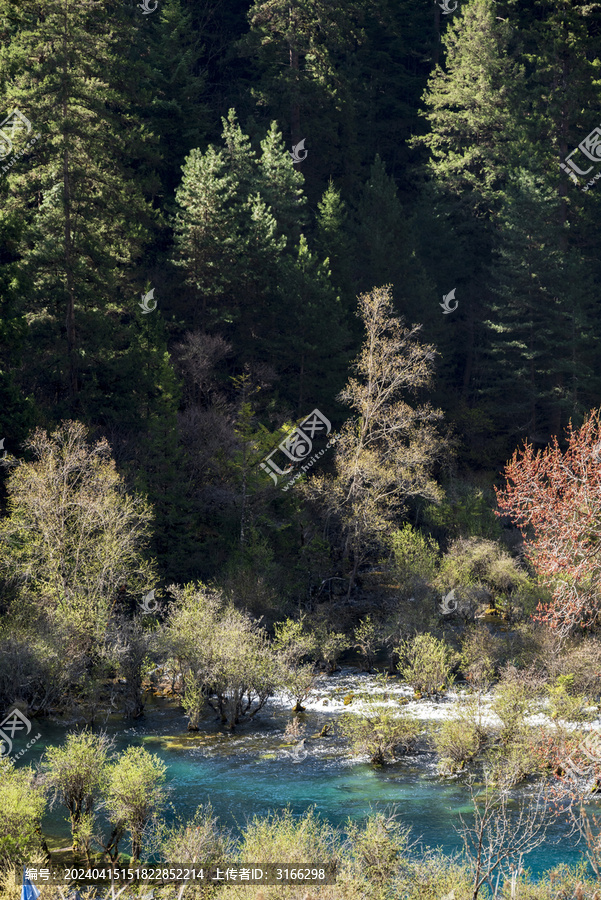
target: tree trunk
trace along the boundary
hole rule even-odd
[[[64,230],[64,251],[67,297],[66,318],[65,322],[66,330],[68,363],[69,369],[69,389],[72,399],[77,393],[77,374],[75,354],[75,290],[73,280],[71,239],[71,206],[69,168],[69,152],[66,135],[62,135],[64,140],[63,163]],[[68,58],[67,45],[67,36],[65,31],[64,38],[64,61],[63,68],[64,84],[68,84],[67,62]],[[66,92],[63,98],[63,122],[66,122],[68,113],[68,103]]]
[[[300,127],[299,77],[299,51],[290,43],[289,50],[290,68],[293,70],[294,76],[292,80],[292,91],[290,115],[290,125],[292,146],[294,146],[301,140]],[[293,13],[292,4],[289,5],[289,18],[292,25]]]

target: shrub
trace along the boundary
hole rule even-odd
[[[492,635],[486,626],[478,625],[472,627],[467,633],[463,642],[461,654],[461,669],[467,681],[477,690],[487,690],[495,675],[496,669],[500,661],[502,650],[501,640]]]
[[[495,540],[501,537],[502,528],[498,519],[495,515],[496,499],[492,489],[456,480],[448,487],[446,495],[440,503],[428,503],[424,509],[424,520],[437,535],[455,538],[462,536]]]
[[[452,684],[454,679],[451,673],[456,656],[446,643],[427,633],[419,635],[408,641],[404,641],[396,651],[401,661],[398,668],[403,679],[413,687],[415,692],[429,696],[436,696],[445,691]]]
[[[131,838],[131,852],[132,860],[139,860],[142,844],[142,838],[147,827],[151,822],[156,821],[157,815],[166,802],[166,792],[163,786],[167,767],[157,755],[151,754],[143,748],[130,746],[120,756],[117,761],[109,768],[105,790],[105,806],[109,820],[113,826],[115,834],[121,835],[127,829]]]
[[[0,808],[2,812],[2,826],[0,830],[0,868],[31,861],[32,852],[41,851],[41,821],[46,805],[46,798],[42,792],[34,788],[34,772],[30,767],[17,769],[12,761],[5,757],[0,757]]]
[[[73,840],[73,846],[76,853],[80,848],[80,840],[90,829],[90,819],[100,798],[106,775],[109,753],[112,748],[112,742],[104,735],[85,732],[68,734],[65,744],[48,748],[43,759],[43,766],[46,776],[46,788],[53,793],[53,802],[58,799],[69,811]]]
[[[160,837],[160,854],[163,861],[169,862],[175,859],[185,864],[201,861],[209,868],[225,865],[234,853],[234,841],[226,831],[221,829],[210,804],[198,807],[194,816],[190,821],[169,828],[165,826],[159,829]]]
[[[535,697],[541,694],[544,689],[544,681],[529,671],[520,671],[512,666],[507,666],[503,672],[501,681],[495,689],[493,695],[492,708],[495,714],[501,719],[502,725],[500,737],[503,744],[507,745],[516,739],[519,733],[526,730],[525,717],[530,714]]]
[[[364,670],[371,673],[375,659],[378,644],[379,630],[369,615],[360,621],[354,632],[355,646],[360,650],[364,660]]]
[[[239,860],[260,860],[266,863],[297,864],[302,860],[319,861],[320,864],[336,864],[340,858],[340,840],[335,828],[328,823],[323,821],[310,809],[298,818],[288,807],[262,818],[255,817],[247,824],[239,845]]]
[[[570,690],[576,692],[584,693],[597,699],[601,692],[601,642],[597,637],[588,636],[583,639],[573,640],[562,646],[561,653],[557,653],[552,660],[554,666],[553,675],[569,675],[573,677]]]
[[[538,733],[538,729],[524,727],[509,740],[502,745],[492,748],[487,755],[487,768],[491,782],[503,789],[508,789],[518,784],[527,777],[540,771],[539,761],[532,755],[532,744]]]
[[[339,657],[350,644],[349,640],[344,633],[336,631],[323,619],[315,621],[312,631],[315,641],[315,648],[314,652],[317,664],[323,667],[328,673],[335,672]]]
[[[203,707],[207,704],[219,715],[222,723],[232,732],[241,720],[252,718],[283,683],[285,673],[281,660],[269,644],[266,631],[247,614],[225,604],[221,592],[208,590],[203,585],[172,586],[168,589],[176,601],[172,606],[163,639],[166,651],[182,674],[184,688],[183,705],[190,718],[188,730],[197,730]]]
[[[558,675],[554,684],[546,686],[550,699],[550,708],[551,718],[574,722],[580,722],[592,718],[587,709],[588,701],[585,695],[573,692],[574,674]]]
[[[303,711],[302,703],[308,698],[315,684],[316,676],[313,664],[302,663],[304,659],[315,651],[315,636],[304,629],[303,622],[288,619],[284,622],[275,624],[275,633],[274,648],[279,655],[283,665],[283,686],[292,694],[294,702],[293,712]]]
[[[361,825],[349,818],[346,829],[353,854],[363,876],[371,887],[375,894],[391,881],[399,866],[400,861],[407,855],[410,827],[401,825],[394,814],[381,811],[371,815]]]
[[[399,715],[393,709],[372,704],[367,707],[366,711],[359,714],[347,714],[340,719],[340,730],[350,743],[354,753],[368,755],[372,763],[380,765],[393,761],[400,755],[407,753],[415,746],[420,730],[420,722],[407,715]]]
[[[460,709],[455,718],[444,721],[434,734],[433,738],[435,748],[440,758],[440,767],[443,772],[453,774],[460,770],[478,754],[486,744],[488,737],[487,729],[482,724],[479,702],[471,697]]]
[[[402,591],[408,596],[415,591],[416,583],[420,581],[430,582],[435,576],[439,565],[440,553],[438,544],[431,538],[412,528],[411,524],[406,524],[402,529],[392,533],[391,539],[393,562],[395,573],[400,583]]]
[[[528,575],[508,553],[496,542],[477,538],[461,539],[453,543],[443,558],[437,580],[437,584],[440,590],[447,590],[449,585],[480,587],[488,592],[489,598],[495,602],[498,607],[512,617],[520,606],[534,609],[537,588]]]
[[[534,729],[525,722],[527,716],[532,713],[533,703],[544,693],[544,681],[531,671],[520,671],[509,665],[503,672],[501,683],[495,688],[492,705],[493,710],[502,722],[499,738],[499,745],[492,749],[489,755],[490,775],[494,782],[505,787],[511,787],[538,770],[538,762],[532,753],[532,743],[540,729]]]

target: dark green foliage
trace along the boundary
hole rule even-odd
[[[18,108],[41,138],[26,149],[30,134],[13,134],[14,152],[0,162],[0,436],[7,451],[19,455],[35,425],[52,430],[68,417],[86,424],[94,438],[105,437],[129,488],[147,493],[154,514],[150,553],[164,581],[215,577],[238,602],[273,620],[303,603],[309,608],[342,590],[348,553],[337,518],[311,502],[302,485],[335,469],[333,448],[289,492],[282,492],[259,467],[262,459],[316,407],[339,433],[349,416],[338,398],[362,343],[356,295],[390,284],[395,314],[422,326],[421,335],[438,353],[431,387],[416,389],[411,404],[443,410],[449,436],[432,477],[445,491],[435,503],[414,499],[405,511],[419,540],[431,534],[444,554],[457,539],[500,540],[491,488],[504,462],[525,436],[541,446],[601,402],[601,348],[596,284],[601,278],[596,187],[582,194],[557,166],[598,123],[600,19],[596,6],[462,0],[451,16],[420,0],[201,0],[164,0],[146,17],[134,1],[0,0],[0,120]],[[401,580],[409,594],[432,590],[432,573],[409,570]],[[304,137],[308,154],[301,163],[292,163],[290,148]],[[439,303],[454,288],[459,308],[444,316]],[[154,289],[157,308],[141,313],[140,298]],[[388,536],[360,567],[381,559]],[[390,535],[407,524],[399,513],[391,524]]]

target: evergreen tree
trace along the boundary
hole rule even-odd
[[[272,122],[266,136],[261,142],[261,152],[258,175],[261,180],[261,196],[268,206],[278,225],[278,233],[286,235],[289,248],[298,242],[301,230],[307,225],[306,200],[303,188],[304,178],[301,172],[291,164],[290,156],[283,148],[282,136],[277,126],[276,122]]]
[[[20,258],[20,268],[30,283],[27,304],[31,333],[36,349],[32,363],[32,377],[39,395],[62,414],[76,410],[84,415],[89,412],[85,389],[98,361],[114,358],[114,333],[119,330],[118,315],[133,303],[130,266],[140,253],[154,218],[145,195],[144,144],[152,137],[133,116],[128,95],[136,79],[142,80],[140,67],[129,59],[126,49],[131,42],[132,28],[122,10],[110,10],[79,0],[67,4],[62,0],[26,0],[18,6],[2,0],[0,14],[9,38],[0,59],[3,107],[19,109],[42,134],[34,152],[10,168],[3,186],[6,214],[22,218],[23,228],[16,249]]]
[[[343,311],[330,282],[328,265],[314,257],[300,228],[306,219],[302,175],[296,172],[274,123],[263,143],[261,157],[257,159],[247,138],[238,125],[231,110],[223,134],[226,147],[222,150],[193,151],[187,161],[177,199],[180,209],[176,221],[177,263],[184,268],[187,281],[199,292],[203,306],[200,318],[209,327],[219,326],[234,350],[234,358],[240,370],[247,364],[253,369],[269,360],[280,378],[280,397],[301,415],[304,401],[317,403],[318,385],[323,389],[324,360],[328,360],[326,372],[338,365],[338,374],[325,392],[332,403],[342,378],[339,355],[347,339]]]
[[[432,289],[417,258],[407,218],[398,199],[395,181],[387,174],[381,158],[377,155],[359,200],[357,215],[358,224],[357,228],[356,277],[359,289],[364,291],[375,284],[392,283],[397,308],[414,320],[422,317],[424,303],[430,298]]]
[[[352,269],[351,262],[355,245],[351,229],[347,206],[331,179],[318,204],[315,241],[320,256],[329,260],[333,283],[340,292],[344,310],[354,310],[356,295],[355,287],[352,277]]]
[[[587,361],[587,347],[593,334],[592,309],[593,285],[576,250],[566,259],[558,242],[557,222],[559,201],[554,186],[545,184],[545,178],[521,171],[510,185],[499,221],[496,244],[496,264],[492,270],[495,298],[491,305],[491,319],[486,323],[492,332],[490,343],[491,365],[490,376],[481,389],[494,413],[495,429],[512,435],[509,451],[524,434],[532,441],[546,443],[555,429],[557,420],[581,419],[601,385]]]
[[[163,0],[155,16],[151,16],[149,24],[154,26],[150,34],[141,29],[138,45],[142,58],[150,57],[152,93],[148,103],[140,109],[140,116],[148,122],[160,141],[160,157],[156,164],[164,186],[165,199],[170,198],[177,186],[183,161],[192,148],[199,146],[209,126],[209,108],[204,100],[206,88],[203,46],[204,28],[194,29],[192,10],[183,8],[181,0]]]

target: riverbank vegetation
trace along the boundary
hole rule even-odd
[[[440,779],[460,779],[484,795],[480,826],[490,849],[508,826],[507,792],[538,788],[569,810],[598,878],[601,691],[601,336],[597,285],[601,278],[596,190],[575,190],[563,158],[598,163],[600,14],[596,4],[461,0],[452,8],[410,0],[152,0],[156,7],[118,0],[0,0],[0,120],[0,408],[0,720],[63,722],[65,741],[47,749],[37,770],[9,757],[16,732],[0,734],[0,858],[3,873],[46,852],[41,819],[48,803],[65,809],[76,857],[117,860],[149,850],[195,846],[215,861],[262,847],[319,851],[341,863],[341,881],[318,896],[473,900],[478,891],[522,900],[594,897],[586,873],[550,872],[537,885],[506,867],[498,885],[466,845],[462,860],[410,853],[407,834],[381,811],[340,835],[308,814],[297,823],[284,813],[248,826],[237,848],[208,812],[165,833],[164,763],[138,745],[117,754],[101,726],[113,714],[128,727],[143,718],[150,696],[166,697],[184,711],[189,734],[250,732],[277,698],[290,707],[285,739],[300,739],[318,679],[353,664],[370,689],[345,693],[340,718],[323,726],[342,754],[381,767],[431,760]],[[258,900],[273,889],[227,888]],[[523,825],[533,841],[539,833],[527,813]]]

